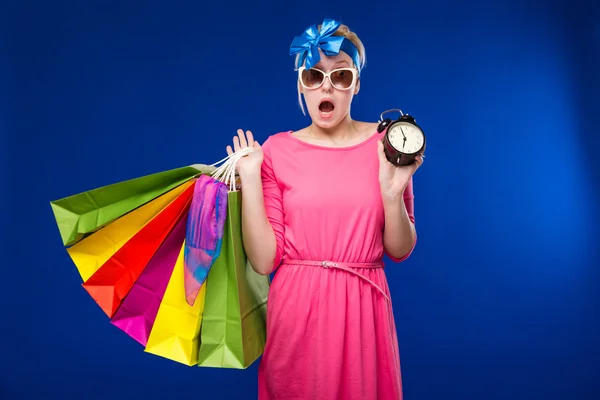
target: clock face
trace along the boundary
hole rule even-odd
[[[399,122],[392,126],[388,133],[389,142],[395,149],[402,153],[409,154],[417,153],[423,146],[424,142],[424,138],[421,130],[415,126],[409,123]]]

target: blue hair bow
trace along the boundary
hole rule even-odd
[[[325,18],[322,24],[320,33],[317,26],[313,25],[307,28],[301,36],[296,36],[293,40],[290,49],[290,55],[300,54],[297,65],[299,68],[306,60],[306,68],[311,68],[320,61],[319,48],[326,55],[330,56],[339,54],[340,50],[346,52],[353,60],[356,66],[360,71],[359,56],[358,51],[352,42],[342,36],[332,36],[337,30],[341,23],[332,19]]]

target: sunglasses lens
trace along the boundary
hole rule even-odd
[[[343,69],[335,71],[331,74],[331,79],[333,86],[339,89],[348,89],[352,84],[354,80],[354,71],[351,69]]]
[[[324,78],[324,74],[320,71],[315,69],[310,69],[308,70],[303,70],[301,75],[302,83],[305,87],[312,88],[318,87],[322,83]]]

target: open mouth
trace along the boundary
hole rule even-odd
[[[335,106],[334,105],[331,101],[325,100],[326,101],[322,101],[319,105],[319,110],[322,114],[326,115],[330,115],[334,110]]]

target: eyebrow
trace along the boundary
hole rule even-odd
[[[338,66],[336,65],[345,64],[349,66],[352,65],[346,60],[338,60],[332,65]],[[323,65],[319,62],[313,67],[323,69]]]

